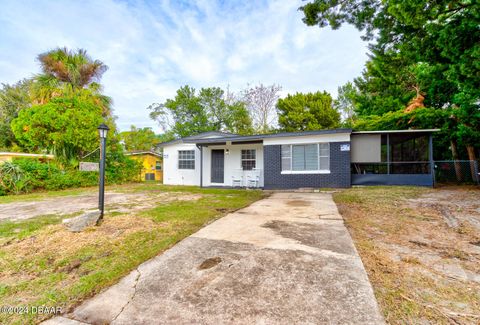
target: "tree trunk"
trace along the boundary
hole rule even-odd
[[[461,165],[459,161],[457,160],[459,160],[457,148],[457,144],[455,140],[451,140],[451,149],[454,162],[454,165],[456,174],[456,178],[458,182],[461,182],[463,177],[462,176]]]
[[[467,145],[466,147],[467,149],[468,155],[470,162],[470,167],[472,178],[473,181],[476,182],[478,181],[477,177],[479,176],[475,166],[476,162],[475,148],[471,145]]]

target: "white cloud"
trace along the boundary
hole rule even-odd
[[[58,46],[66,46],[70,48],[85,48],[92,57],[104,61],[109,67],[102,80],[106,94],[112,97],[119,127],[124,130],[132,124],[139,126],[155,126],[148,116],[147,106],[154,102],[160,102],[173,97],[177,88],[188,83],[196,88],[212,86],[230,86],[232,90],[240,90],[248,84],[262,82],[266,84],[276,83],[283,86],[284,92],[326,90],[335,95],[337,87],[359,75],[367,58],[366,44],[361,41],[358,32],[349,26],[336,31],[305,26],[301,21],[302,15],[297,9],[303,1],[276,1],[272,0],[244,2],[216,1],[191,1],[191,3],[165,0],[157,2],[144,1],[122,2],[110,0],[94,1],[29,1],[3,0],[0,15],[0,82],[11,83],[39,72],[35,58],[38,54]]]

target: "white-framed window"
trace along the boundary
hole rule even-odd
[[[256,150],[254,149],[242,149],[241,152],[241,165],[243,170],[252,170],[257,167],[256,166]]]
[[[290,172],[294,173],[309,172],[330,172],[330,148],[329,143],[315,143],[313,144],[302,144],[282,145],[281,150],[282,172]]]
[[[195,151],[193,150],[179,150],[178,153],[178,169],[195,169]]]

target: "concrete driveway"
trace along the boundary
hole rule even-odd
[[[372,289],[361,261],[330,194],[318,193],[291,193],[279,192],[248,207],[230,214],[205,227],[164,253],[141,265],[119,283],[81,305],[71,314],[49,320],[44,324],[76,324],[80,322],[92,324],[327,324],[383,324]]]

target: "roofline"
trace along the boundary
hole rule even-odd
[[[219,142],[223,142],[228,141],[235,142],[255,140],[261,140],[266,138],[287,137],[307,136],[312,135],[332,134],[343,133],[350,133],[353,131],[350,129],[332,129],[328,130],[317,130],[313,131],[291,132],[287,132],[267,134],[262,134],[243,136],[235,136],[223,138],[199,139],[191,139],[193,140],[186,139],[185,143],[195,143],[204,144]]]
[[[128,156],[139,155],[146,154],[150,154],[159,157],[163,157],[162,155],[153,151],[139,151],[137,152],[126,152],[125,155]]]
[[[383,130],[363,131],[353,131],[352,134],[378,134],[397,133],[429,133],[438,132],[442,130],[440,129],[410,129],[408,130]]]
[[[203,132],[198,134],[182,138],[175,139],[165,142],[159,143],[154,147],[161,148],[165,146],[174,144],[184,142],[184,140],[194,139],[198,139],[199,136],[218,135],[223,135],[225,139],[226,138],[235,137],[239,135],[237,135],[232,133],[219,131],[206,131],[208,132]],[[196,143],[194,142],[187,142],[190,143]]]

